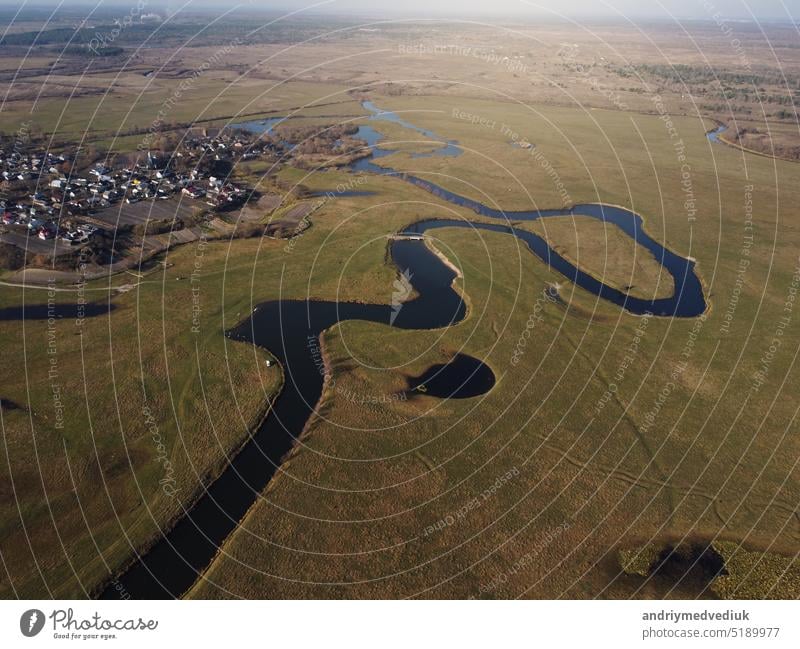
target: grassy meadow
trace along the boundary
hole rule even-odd
[[[577,215],[573,216],[549,218],[532,223],[523,223],[516,227],[529,228],[548,241],[550,247],[572,263],[606,284],[624,291],[632,296],[647,299],[658,299],[672,296],[675,290],[674,281],[651,252],[644,249],[613,224],[599,221],[590,217]]]
[[[528,107],[501,100],[375,96],[375,103],[463,145],[464,156],[413,158],[405,151],[381,160],[493,206],[511,210],[563,205],[603,200],[641,212],[648,232],[682,255],[696,258],[711,307],[702,319],[635,318],[570,285],[506,234],[438,229],[434,244],[463,272],[456,284],[469,303],[469,318],[445,331],[402,331],[363,322],[342,323],[324,336],[336,380],[305,436],[189,597],[559,597],[696,596],[704,585],[623,572],[618,551],[666,541],[731,542],[751,552],[792,558],[799,549],[796,406],[800,312],[776,335],[798,265],[800,202],[796,166],[708,144],[701,120],[675,118],[685,160],[659,117],[609,111]],[[375,191],[373,196],[335,198],[315,213],[312,227],[291,243],[257,238],[179,247],[165,256],[166,265],[138,281],[129,275],[91,284],[86,293],[116,306],[110,314],[86,319],[78,329],[70,320],[55,322],[56,354],[48,354],[48,321],[3,321],[4,361],[1,370],[3,444],[0,596],[84,596],[120,567],[183,508],[244,440],[283,380],[279,369],[265,367],[266,351],[227,342],[222,333],[265,299],[306,297],[390,303],[396,271],[387,257],[387,235],[422,217],[480,218],[396,179],[371,177],[356,189]],[[632,272],[641,291],[663,290],[654,267],[614,231],[577,219],[534,224],[569,254],[588,256],[587,270],[625,284]],[[486,361],[498,377],[494,390],[476,399],[392,398],[411,377],[461,351]],[[323,191],[349,179],[346,173],[286,170],[281,178]],[[47,290],[3,287],[0,308],[47,303]],[[57,428],[48,370],[56,357],[66,422]],[[370,124],[398,140],[422,139],[389,123]],[[782,341],[761,382],[754,378],[775,337]],[[178,498],[165,494],[163,450],[168,456]],[[453,117],[453,108],[496,122],[491,128]],[[543,289],[559,281],[566,306],[544,299]],[[694,214],[687,209],[682,165],[689,164]],[[745,236],[753,236],[745,275],[738,274]],[[536,144],[534,151],[510,146],[512,131]],[[199,334],[193,330],[194,287],[199,289]],[[781,593],[780,569],[763,577]],[[753,200],[752,230],[746,228],[746,196]],[[153,419],[165,449],[153,440]]]
[[[287,112],[303,108],[305,114],[337,115],[351,113],[360,106],[344,93],[346,87],[336,84],[313,84],[300,81],[265,81],[261,79],[242,79],[221,70],[209,70],[196,77],[170,78],[144,76],[141,70],[123,70],[85,77],[43,78],[34,77],[30,81],[36,83],[65,84],[74,91],[61,99],[42,100],[32,109],[29,101],[8,102],[3,109],[0,124],[4,131],[12,134],[22,129],[34,135],[52,137],[53,144],[71,147],[77,143],[119,153],[135,151],[152,125],[203,123],[219,125],[235,122],[242,116]],[[93,93],[80,94],[81,84],[92,84]],[[204,61],[198,58],[194,63],[201,69]],[[143,134],[126,134],[135,129]]]
[[[705,317],[691,320],[641,319],[622,313],[567,285],[568,308],[537,300],[546,283],[560,280],[507,235],[439,230],[437,246],[464,271],[459,284],[470,302],[470,318],[445,332],[399,332],[372,324],[347,322],[325,336],[338,387],[325,396],[321,416],[190,596],[197,597],[487,597],[708,596],[703,578],[642,577],[623,572],[617,551],[643,544],[733,542],[742,554],[794,557],[798,548],[796,455],[797,327],[781,327],[798,266],[796,167],[708,144],[702,123],[688,118],[675,119],[685,160],[659,118],[600,111],[544,111],[491,102],[459,100],[458,108],[514,124],[557,169],[574,202],[602,200],[638,209],[649,232],[683,255],[695,257],[711,304]],[[527,151],[509,146],[506,133],[452,119],[452,99],[379,98],[378,106],[409,111],[407,118],[446,137],[459,139],[468,153],[459,158],[411,158],[401,153],[384,161],[395,168],[434,175],[445,187],[509,209],[558,206],[561,196],[552,179]],[[486,360],[500,380],[482,399],[440,401],[423,396],[404,402],[369,398],[394,394],[403,384],[398,372],[370,368],[402,366],[401,374],[414,375],[460,350]],[[758,562],[761,596],[785,592],[795,573],[781,559]],[[431,217],[460,212],[422,194],[420,210]],[[696,213],[687,209],[681,165],[688,164]],[[748,592],[730,585],[750,573],[738,569],[716,593]],[[775,337],[782,340],[764,375],[757,375]],[[394,204],[379,209],[387,231],[396,224]],[[520,363],[510,362],[525,330],[531,330]],[[736,273],[744,256],[750,261],[743,276]],[[752,233],[749,255],[741,252]]]

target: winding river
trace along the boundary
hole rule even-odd
[[[497,222],[477,222],[448,219],[428,219],[407,226],[390,245],[391,258],[399,270],[406,271],[418,296],[398,310],[389,305],[296,300],[269,301],[258,306],[250,317],[226,334],[229,338],[267,348],[284,368],[285,384],[261,426],[192,507],[139,559],[99,595],[103,598],[116,599],[124,592],[127,597],[148,599],[180,597],[192,586],[271,480],[313,414],[324,387],[324,369],[320,349],[320,335],[336,323],[356,319],[407,329],[435,329],[449,326],[464,319],[467,309],[452,284],[457,274],[428,248],[421,236],[438,228],[466,228],[515,235],[533,254],[580,287],[635,314],[651,313],[662,316],[691,317],[699,315],[707,308],[700,281],[696,274],[694,261],[671,252],[644,232],[640,216],[623,208],[597,204],[578,205],[571,209],[502,212],[444,189],[429,180],[375,164],[375,160],[390,155],[395,151],[375,148],[383,138],[369,123],[360,126],[358,136],[369,144],[372,154],[353,163],[351,171],[392,175],[417,186],[446,201],[470,209]],[[674,279],[675,295],[655,300],[636,299],[584,273],[551,249],[540,236],[515,228],[512,223],[575,213],[611,222],[652,253]],[[430,396],[471,397],[492,389],[495,379],[484,363],[461,354],[450,363],[434,367],[410,383],[411,390],[430,385]],[[441,147],[423,155],[458,156],[463,152],[455,141],[443,140],[430,131],[417,127],[393,113],[381,111],[369,102],[363,102],[372,120],[390,120],[442,143]],[[281,119],[271,122],[253,122],[253,130],[263,132]]]

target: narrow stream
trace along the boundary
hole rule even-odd
[[[179,597],[190,588],[278,470],[283,457],[292,448],[313,413],[324,387],[320,343],[320,334],[338,322],[356,319],[407,329],[435,329],[449,326],[465,318],[466,307],[452,285],[456,273],[425,245],[424,239],[400,237],[391,242],[391,256],[399,271],[406,271],[419,296],[396,311],[390,305],[288,300],[265,302],[227,335],[233,340],[251,343],[269,350],[284,369],[286,382],[269,415],[227,467],[169,532],[101,593],[100,598],[117,599],[122,591],[132,598],[150,599]],[[446,219],[424,220],[404,228],[404,234],[421,235],[438,228],[468,228],[514,235],[549,266],[588,291],[637,315],[649,312],[663,316],[690,317],[700,315],[706,308],[702,287],[692,261],[670,251],[643,232],[641,216],[623,208],[597,204],[578,205],[571,209],[502,212],[444,189],[430,181],[375,164],[374,160],[390,155],[395,151],[375,148],[383,137],[369,125],[362,125],[358,134],[372,149],[372,156],[355,161],[350,170],[392,175],[420,187],[442,199],[502,222],[488,223]],[[676,290],[672,297],[654,300],[636,299],[589,276],[552,250],[540,236],[512,227],[514,222],[576,213],[613,223],[653,254],[674,279]],[[424,383],[432,396],[470,397],[485,392],[495,384],[492,372],[477,359],[455,358],[451,368],[436,366],[410,383],[411,390]],[[458,156],[463,152],[454,141],[447,141],[367,102],[363,105],[373,114],[369,119],[393,121],[444,144],[430,155]],[[479,380],[460,393],[448,392],[454,384],[447,378],[468,366]],[[262,130],[273,125],[256,122]]]
[[[218,547],[235,528],[278,469],[283,456],[291,449],[312,413],[322,393],[323,383],[319,345],[320,334],[338,322],[355,319],[381,323],[404,329],[443,328],[463,319],[466,309],[460,297],[451,286],[456,274],[421,242],[401,239],[392,244],[392,256],[396,265],[412,274],[411,284],[420,295],[394,314],[390,305],[284,300],[264,303],[246,320],[227,334],[231,339],[255,344],[269,350],[285,370],[285,384],[270,413],[252,438],[232,460],[221,475],[177,524],[117,581],[131,597],[149,599],[178,597],[189,589],[217,551]],[[103,598],[118,599],[120,591],[111,583],[102,594]]]
[[[707,132],[706,135],[710,142],[714,143],[725,144],[720,139],[719,135],[726,131],[728,127],[724,124],[721,124],[712,130]]]

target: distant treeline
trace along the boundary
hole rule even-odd
[[[612,66],[614,72],[623,77],[632,77],[637,73],[642,75],[649,74],[673,83],[698,84],[705,84],[717,81],[723,84],[735,84],[761,88],[768,85],[777,86],[783,86],[787,83],[790,88],[800,89],[800,76],[788,74],[780,69],[757,72],[738,72],[715,69],[707,66],[700,66],[680,64],[669,65],[661,64],[641,64],[625,66]]]
[[[283,21],[257,29],[252,21],[234,20],[218,25],[202,25],[204,38],[189,40],[197,35],[201,25],[187,22],[137,23],[125,26],[110,24],[78,28],[58,27],[41,31],[32,31],[6,34],[0,41],[0,46],[60,45],[68,43],[79,46],[101,45],[93,49],[100,50],[123,45],[140,45],[150,38],[148,44],[161,46],[170,41],[196,46],[221,45],[235,41],[240,44],[294,42],[323,34],[326,30],[324,25],[315,21]]]
[[[29,46],[35,44],[42,45],[65,44],[70,42],[75,45],[86,45],[102,31],[110,32],[118,26],[101,26],[95,29],[87,28],[74,29],[66,27],[62,27],[39,31],[33,31],[5,34],[0,41],[0,45],[16,45]]]
[[[71,44],[65,48],[64,53],[70,55],[92,57],[109,57],[121,55],[125,51],[122,47],[110,46],[91,47],[87,44],[85,45],[75,44]]]
[[[765,70],[757,72],[741,72],[714,69],[710,67],[680,64],[670,65],[656,64],[641,64],[625,66],[610,66],[613,71],[621,77],[626,78],[652,76],[663,82],[690,87],[693,94],[717,97],[726,100],[735,100],[793,106],[800,95],[800,75],[787,73],[783,70]]]

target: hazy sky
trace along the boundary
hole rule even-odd
[[[631,17],[636,16],[667,17],[671,15],[684,18],[708,18],[717,11],[726,18],[751,19],[754,14],[757,19],[800,17],[800,0],[528,0],[336,0],[328,6],[340,10],[361,11],[374,11],[380,9],[398,12],[434,12],[451,14],[468,13],[556,13],[572,16],[612,16],[622,14]],[[311,4],[310,0],[279,0],[275,2],[266,2],[255,0],[254,4],[264,5],[303,6]]]
[[[628,17],[644,17],[708,19],[716,12],[727,18],[740,19],[800,19],[800,0],[334,0],[323,6],[325,11],[369,13],[389,12],[394,13],[445,14],[454,16],[479,13],[545,15],[554,13],[574,17],[613,17],[622,14]],[[276,9],[307,7],[320,0],[237,0],[226,2],[222,0],[194,0],[194,6],[211,5],[229,7],[236,4]],[[173,7],[183,5],[181,0],[169,0],[168,4]],[[156,6],[159,0],[151,0],[151,5]]]
[[[728,19],[748,20],[757,19],[800,20],[800,0],[333,0],[317,8],[314,12],[377,13],[459,16],[481,14],[517,14],[530,16],[561,15],[572,17],[617,17],[621,14],[630,18],[658,18],[711,19],[715,12]],[[294,9],[311,6],[323,0],[191,0],[191,7],[198,8],[211,7],[227,9],[240,4],[244,8],[255,7],[274,10]],[[155,11],[165,8],[175,10],[184,5],[187,0],[147,0],[147,5]],[[99,0],[102,5],[128,7],[137,4],[138,0]],[[64,0],[62,6],[93,5],[97,0]],[[31,6],[52,5],[63,0],[29,0],[25,4]],[[8,1],[0,0],[0,6]]]

